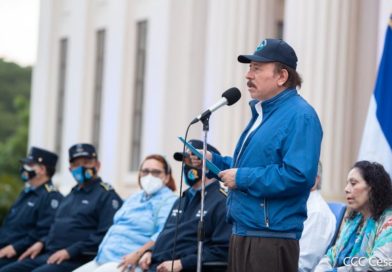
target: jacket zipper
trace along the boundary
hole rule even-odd
[[[263,204],[264,202],[263,208],[264,206],[264,214],[265,224],[268,229],[269,227],[269,219],[267,205],[266,199],[264,197]]]
[[[248,141],[251,136],[254,133],[256,132],[254,131],[248,136],[247,140],[246,138],[244,143],[243,141],[243,145],[242,145],[240,150],[236,158],[233,166],[234,168],[237,167],[238,162],[241,155],[242,155],[243,151],[247,145],[248,145]],[[246,146],[245,145],[246,143]]]
[[[245,136],[244,142],[242,142],[242,145],[236,158],[235,159],[233,166],[233,167],[237,167],[237,164],[241,155],[242,155],[243,151],[248,144],[248,143],[250,140],[250,139],[256,131],[259,128],[257,127],[256,129],[252,131],[248,137]],[[254,123],[255,123],[257,118],[255,120],[249,128],[247,133],[249,133],[249,131],[252,127]],[[262,121],[259,125],[259,127],[260,127],[263,122]]]

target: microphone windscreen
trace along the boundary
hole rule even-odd
[[[176,152],[173,154],[173,158],[178,161],[182,161],[185,158],[189,157],[189,154],[185,152],[185,153],[180,152]]]
[[[228,102],[227,105],[229,106],[237,102],[241,97],[241,93],[238,88],[234,87],[231,88],[225,91],[222,95],[222,97],[226,98]]]

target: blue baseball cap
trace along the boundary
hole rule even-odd
[[[265,39],[258,45],[253,55],[238,55],[238,61],[242,63],[259,62],[279,62],[288,66],[295,70],[297,65],[297,57],[295,52],[293,48],[288,44],[284,41],[280,39]]]

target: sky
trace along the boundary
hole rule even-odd
[[[0,0],[0,58],[15,62],[23,66],[27,66],[34,65],[36,60],[38,37],[39,13],[39,0]]]

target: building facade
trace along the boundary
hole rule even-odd
[[[74,184],[68,169],[68,149],[73,143],[86,142],[96,144],[102,165],[101,176],[110,183],[125,197],[137,188],[137,171],[141,158],[152,153],[164,154],[172,164],[176,180],[179,181],[180,165],[172,159],[172,154],[183,147],[176,137],[184,135],[187,125],[198,114],[219,99],[223,91],[235,85],[242,91],[242,99],[233,106],[223,108],[213,114],[210,123],[209,141],[225,154],[231,154],[239,136],[250,117],[248,104],[249,98],[244,77],[248,66],[237,62],[237,55],[245,53],[252,53],[259,42],[266,37],[283,38],[295,48],[299,59],[298,69],[304,80],[300,93],[314,106],[320,117],[324,131],[321,159],[324,165],[324,195],[330,199],[341,199],[348,169],[356,160],[369,101],[374,85],[379,55],[383,44],[383,37],[392,7],[392,0],[157,0],[41,0],[38,55],[33,77],[29,145],[43,146],[60,154],[60,163],[54,181],[65,194]],[[198,123],[190,128],[190,137],[202,137],[202,126]]]

